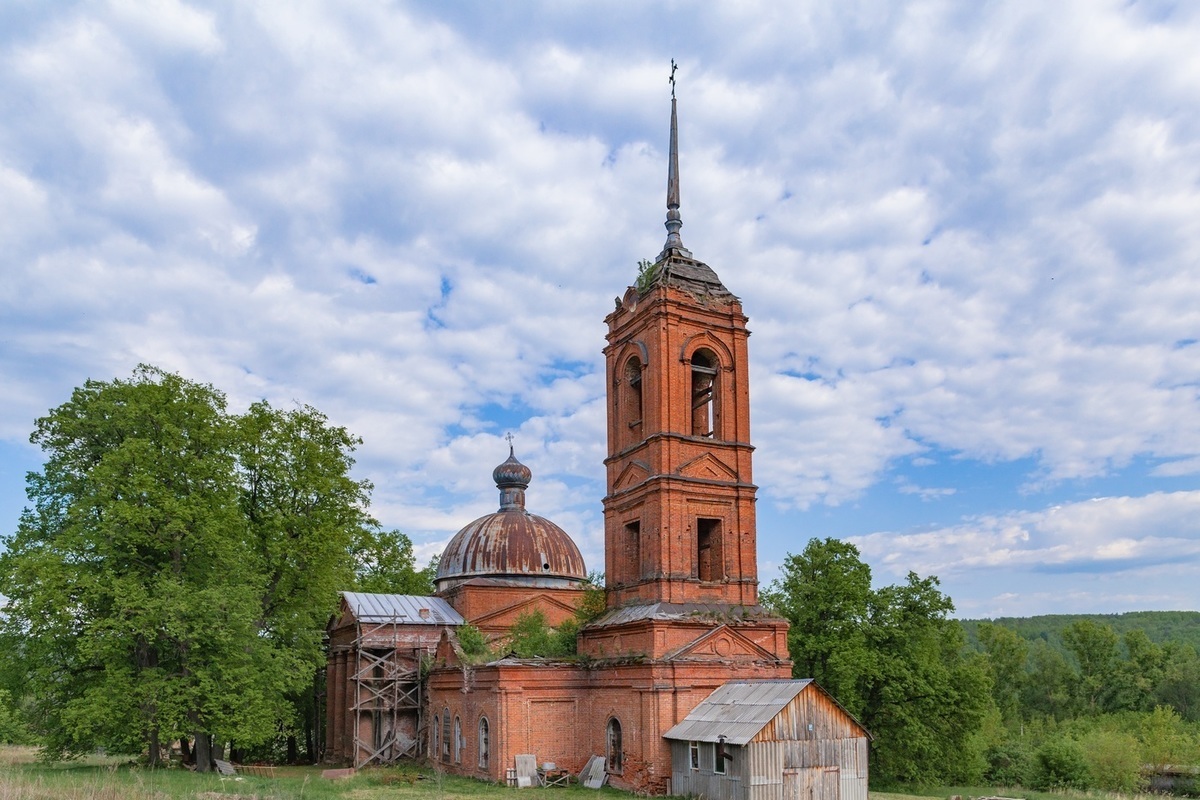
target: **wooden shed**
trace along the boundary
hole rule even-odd
[[[869,732],[812,679],[788,680],[733,681],[722,685],[663,736],[670,740],[672,768],[671,793],[717,800],[867,800]]]

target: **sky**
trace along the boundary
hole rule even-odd
[[[457,2],[7,1],[0,11],[0,532],[14,531],[40,451],[28,442],[34,423],[87,379],[125,379],[142,362],[221,388],[235,412],[262,398],[282,408],[311,404],[362,438],[354,474],[374,482],[372,514],[411,536],[425,561],[461,527],[498,507],[490,470],[508,455],[505,433],[534,474],[527,505],[571,533],[591,569],[602,569],[605,435],[604,317],[664,239],[671,58],[677,61],[683,242],[741,298],[748,318],[760,577],[765,586],[812,537],[855,543],[880,586],[935,574],[962,618],[1200,608],[1200,4],[1163,2]]]

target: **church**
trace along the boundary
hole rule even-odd
[[[521,615],[538,610],[552,627],[571,619],[585,591],[587,572],[579,550],[566,531],[525,508],[533,475],[512,453],[492,474],[499,493],[499,510],[469,524],[450,540],[440,560],[432,597],[343,593],[339,612],[330,623],[327,677],[327,759],[357,766],[408,757],[427,758],[441,770],[498,782],[509,781],[518,755],[577,774],[596,755],[610,786],[655,794],[668,793],[672,774],[672,731],[705,727],[688,716],[721,687],[762,680],[793,684],[786,623],[759,605],[746,322],[741,303],[710,267],[694,257],[681,240],[676,101],[672,95],[665,246],[655,261],[619,299],[606,319],[607,493],[603,500],[605,535],[605,611],[580,629],[574,659],[504,657],[480,665],[466,662],[454,631],[465,623],[500,638]],[[710,775],[726,771],[717,738],[688,733],[677,756],[699,771],[702,751]],[[865,799],[865,731],[851,731],[861,744],[862,795]]]

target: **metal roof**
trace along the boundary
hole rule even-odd
[[[373,623],[395,622],[399,624],[457,625],[465,624],[463,617],[442,598],[426,596],[341,592],[349,608],[358,621]]]
[[[770,680],[729,682],[719,687],[695,708],[679,723],[663,734],[664,738],[688,741],[717,742],[722,735],[728,744],[745,745],[765,727],[775,716],[805,688],[812,683],[811,679],[795,680]]]
[[[589,627],[604,627],[612,625],[622,625],[645,620],[672,620],[679,621],[688,619],[738,621],[762,618],[769,618],[774,616],[760,606],[732,606],[720,604],[655,602],[651,604],[624,606],[608,612],[595,621],[589,623]]]

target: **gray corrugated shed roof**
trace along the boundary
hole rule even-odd
[[[443,598],[410,595],[343,592],[342,594],[355,618],[362,622],[375,623],[396,622],[401,624],[462,625],[466,621]],[[425,615],[420,614],[422,609],[427,610]]]
[[[685,719],[666,732],[664,738],[688,741],[717,742],[722,734],[728,744],[745,745],[767,725],[773,718],[807,686],[812,683],[811,679],[795,680],[773,680],[729,682],[719,687],[689,713]]]

